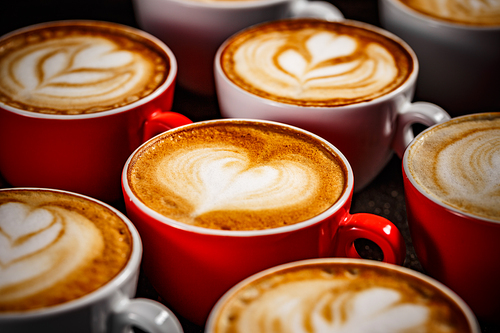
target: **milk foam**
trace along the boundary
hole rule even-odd
[[[424,143],[412,146],[410,171],[417,182],[423,186],[429,193],[445,203],[465,212],[493,219],[500,220],[500,119],[491,120],[458,122],[448,126],[442,126],[422,138]]]
[[[399,85],[406,77],[400,73],[402,67],[407,71],[409,65],[402,60],[396,59],[391,50],[378,40],[360,36],[355,32],[336,31],[320,24],[316,26],[306,23],[303,28],[295,27],[286,30],[277,25],[276,29],[265,29],[260,33],[251,32],[243,33],[241,37],[236,37],[234,44],[230,45],[222,59],[226,74],[237,84],[255,94],[287,103],[319,106],[340,105],[367,101],[387,93]]]
[[[488,25],[500,25],[500,1],[496,0],[399,0],[410,6],[429,15],[437,17],[445,20],[458,22],[467,24]]]
[[[201,146],[195,146],[190,149],[167,155],[158,163],[157,176],[162,183],[191,204],[193,208],[192,214],[193,218],[210,211],[223,210],[258,210],[282,208],[293,206],[309,201],[317,193],[319,179],[315,172],[303,164],[295,161],[293,153],[285,159],[272,160],[264,165],[253,165],[246,150],[233,146],[218,145],[213,147]]]
[[[0,205],[0,302],[7,302],[28,297],[53,286],[77,268],[90,263],[104,248],[103,238],[100,232],[92,222],[77,213],[53,206],[34,207],[26,203],[16,202],[10,202]]]
[[[340,290],[347,285],[338,281],[311,280],[307,281],[292,282],[282,285],[267,292],[261,297],[254,301],[240,314],[236,331],[240,333],[263,332],[290,332],[301,333],[322,332],[351,333],[382,332],[386,333],[407,332],[411,330],[420,331],[424,329],[429,318],[429,309],[423,305],[408,303],[402,300],[402,296],[398,291],[393,289],[376,287],[359,291],[348,290],[344,291]]]
[[[104,33],[92,35],[85,32],[77,33],[64,32],[64,28],[59,32],[55,33],[49,38],[43,38],[44,33],[34,37],[12,36],[13,42],[3,41],[7,46],[0,54],[0,96],[3,102],[28,111],[47,113],[72,114],[88,113],[111,109],[131,103],[149,94],[161,84],[168,66],[160,56],[137,41],[122,36]]]

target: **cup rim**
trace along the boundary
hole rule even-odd
[[[478,25],[449,21],[431,16],[418,11],[397,0],[378,0],[381,2],[385,1],[388,2],[399,10],[409,15],[413,18],[423,22],[428,25],[429,23],[438,28],[448,28],[464,30],[479,31],[496,31],[500,30],[500,24],[494,25]]]
[[[281,3],[294,1],[292,0],[250,0],[240,1],[236,0],[216,1],[189,0],[188,0],[166,0],[177,3],[180,5],[188,7],[196,7],[210,9],[227,9],[229,10],[234,9],[247,8],[266,7]],[[137,2],[142,0],[133,0]]]
[[[111,109],[92,113],[68,115],[39,113],[28,111],[11,106],[0,101],[0,107],[10,112],[32,118],[69,120],[98,118],[125,112],[145,104],[155,99],[162,94],[175,83],[178,69],[177,61],[173,52],[165,43],[156,37],[142,30],[133,27],[118,23],[98,20],[90,20],[76,19],[74,20],[64,20],[45,22],[31,25],[14,30],[0,37],[1,40],[30,31],[40,29],[47,27],[70,25],[80,25],[82,26],[95,24],[99,26],[112,27],[118,28],[129,33],[139,36],[153,43],[162,51],[166,54],[169,61],[170,68],[165,81],[150,94],[136,101],[126,105]]]
[[[417,55],[407,42],[391,32],[368,23],[344,18],[336,21],[331,21],[315,18],[286,18],[277,20],[255,24],[237,32],[229,37],[219,46],[214,59],[214,65],[216,80],[216,88],[218,77],[224,81],[229,86],[245,96],[258,99],[262,103],[281,107],[285,107],[292,112],[303,112],[304,109],[327,110],[350,109],[365,107],[382,103],[392,99],[396,96],[412,88],[416,83],[420,67]],[[312,20],[347,25],[365,29],[381,35],[395,42],[403,47],[408,53],[412,59],[413,67],[412,71],[405,81],[393,90],[385,94],[368,101],[358,102],[346,105],[332,106],[303,106],[281,102],[269,99],[253,94],[237,85],[227,77],[221,65],[221,56],[223,51],[229,42],[238,35],[257,27],[284,21],[297,21],[299,20]]]
[[[69,191],[57,189],[33,187],[17,187],[13,188],[1,188],[0,192],[15,191],[21,190],[53,192],[74,196],[87,200],[102,206],[116,214],[125,224],[130,232],[132,239],[132,251],[126,264],[119,273],[105,284],[97,289],[80,297],[66,302],[51,306],[26,311],[0,312],[0,323],[3,322],[30,319],[57,315],[62,314],[92,305],[120,290],[120,287],[138,271],[142,256],[143,247],[141,239],[139,234],[133,223],[122,213],[117,209],[97,199],[81,194]]]
[[[230,237],[245,237],[264,236],[278,234],[282,234],[306,228],[322,221],[333,215],[348,203],[353,192],[354,184],[353,171],[348,161],[341,151],[328,141],[315,134],[291,125],[278,122],[258,119],[236,118],[229,118],[227,119],[216,119],[197,122],[177,127],[154,137],[144,143],[135,150],[129,157],[124,166],[122,173],[122,188],[129,199],[141,212],[149,216],[157,223],[163,223],[174,228],[185,231],[199,234]],[[323,212],[307,220],[290,225],[274,228],[259,230],[224,230],[212,229],[191,225],[176,221],[157,212],[148,206],[135,196],[128,182],[128,170],[132,160],[146,145],[164,135],[173,131],[184,129],[190,127],[202,126],[209,123],[234,122],[269,124],[288,128],[300,132],[309,136],[328,147],[338,158],[343,164],[347,180],[342,194],[333,205]]]
[[[437,198],[424,190],[423,186],[419,185],[414,178],[409,170],[409,156],[411,148],[418,142],[420,138],[424,136],[429,132],[438,127],[447,126],[448,124],[467,121],[467,119],[487,117],[489,115],[493,115],[500,118],[500,112],[484,112],[486,113],[469,114],[456,117],[442,123],[436,124],[427,128],[417,135],[410,143],[405,150],[402,160],[404,175],[415,189],[423,196],[437,205],[453,212],[454,214],[472,219],[496,224],[500,225],[500,220],[497,220],[480,216],[463,211],[437,199]]]
[[[316,258],[314,259],[308,259],[291,262],[279,265],[263,270],[248,277],[238,283],[226,292],[219,299],[212,309],[207,320],[206,327],[206,332],[212,332],[216,323],[216,318],[224,303],[244,286],[265,276],[272,273],[285,270],[294,267],[304,267],[316,265],[321,263],[330,264],[348,264],[350,263],[364,266],[385,268],[406,275],[408,275],[423,281],[437,288],[456,303],[465,316],[467,321],[471,327],[473,333],[480,333],[480,327],[476,317],[468,305],[464,300],[448,287],[436,280],[424,274],[412,269],[397,265],[379,261],[355,258]]]

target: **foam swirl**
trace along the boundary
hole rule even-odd
[[[411,7],[426,14],[449,21],[477,25],[500,25],[500,1],[496,0],[413,0],[399,0]]]
[[[28,111],[47,113],[72,114],[91,113],[110,109],[129,104],[151,93],[164,81],[168,65],[160,56],[144,45],[128,37],[103,33],[88,34],[84,29],[80,32],[72,32],[75,28],[69,28],[66,32],[63,27],[52,33],[48,29],[37,34],[16,36],[2,42],[5,46],[0,54],[0,96],[3,102]]]
[[[157,177],[164,185],[190,203],[192,207],[191,217],[195,218],[203,213],[219,210],[258,210],[282,208],[298,205],[302,202],[308,202],[317,191],[318,185],[317,175],[305,165],[296,161],[293,154],[286,157],[270,161],[264,164],[252,163],[245,149],[234,146],[223,146],[219,145],[211,147],[202,146],[194,147],[166,156],[159,162],[157,170]]]
[[[468,213],[496,220],[500,220],[500,121],[499,117],[471,119],[466,117],[464,121],[460,119],[447,125],[439,126],[435,129],[426,133],[419,142],[424,143],[412,145],[410,170],[415,180],[425,188],[428,192],[439,200],[460,210]]]
[[[320,25],[314,26],[308,23],[301,28],[293,27],[287,30],[280,26],[273,30],[264,28],[262,33],[249,32],[236,39],[234,45],[230,45],[223,61],[226,73],[235,83],[258,95],[288,103],[311,105],[339,105],[370,100],[391,91],[403,81],[406,75],[401,75],[400,67],[408,71],[408,61],[396,60],[393,47],[389,49],[386,41],[382,42],[382,38],[369,38],[367,33],[361,35],[356,32],[350,32]]]
[[[94,257],[101,253],[104,246],[102,235],[94,224],[81,215],[56,206],[46,205],[40,207],[20,202],[10,202],[0,205],[0,303],[9,302],[28,297],[53,286],[72,272],[78,267],[90,263]]]
[[[338,290],[344,286],[337,281],[319,281],[311,280],[288,283],[269,291],[253,302],[240,314],[236,331],[240,333],[261,332],[294,332],[298,333],[323,332],[349,333],[354,332],[367,332],[376,327],[378,332],[393,333],[413,330],[424,329],[429,317],[429,309],[422,305],[403,302],[401,294],[397,290],[386,288],[376,287],[359,291],[346,290],[345,292]]]

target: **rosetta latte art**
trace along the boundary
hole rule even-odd
[[[9,202],[0,205],[0,303],[10,302],[28,297],[53,286],[77,268],[91,261],[95,256],[101,252],[104,245],[101,234],[94,224],[79,214],[54,206],[33,207],[29,204],[18,202]]]
[[[267,163],[253,166],[245,150],[234,146],[193,147],[188,151],[167,155],[159,164],[157,174],[158,179],[178,195],[190,203],[193,208],[191,215],[193,219],[204,213],[217,210],[259,210],[280,208],[297,205],[302,202],[306,202],[316,193],[318,186],[318,180],[315,173],[302,163],[295,162],[293,154],[286,159],[280,159],[272,160]]]
[[[101,36],[67,36],[59,38],[44,40],[13,50],[0,58],[0,93],[9,96],[9,101],[14,105],[26,110],[47,113],[60,113],[75,114],[96,112],[128,104],[150,93],[153,88],[148,87],[154,81],[156,74],[151,60],[144,57],[141,53],[126,49],[112,40]]]
[[[400,292],[394,289],[379,287],[357,290],[342,290],[345,285],[336,281],[325,281],[312,280],[293,282],[279,286],[267,292],[261,297],[254,301],[239,314],[236,332],[241,333],[259,332],[263,333],[270,332],[333,332],[337,333],[374,332],[394,333],[401,332],[425,332],[430,313],[426,306],[405,302]]]
[[[261,31],[250,30],[235,37],[226,47],[221,61],[226,75],[236,84],[248,91],[260,96],[285,103],[308,106],[329,106],[344,105],[372,100],[393,90],[404,82],[411,68],[409,55],[394,42],[374,32],[356,27],[349,27],[331,22],[327,23],[303,20],[305,21],[279,22],[270,27],[264,26]]]

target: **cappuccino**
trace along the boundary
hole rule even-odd
[[[407,6],[423,14],[437,19],[455,23],[480,26],[500,26],[500,1],[496,0],[491,1],[475,0],[416,0],[397,0]]]
[[[312,260],[288,265],[258,275],[243,282],[225,295],[214,309],[209,320],[209,333],[284,332],[382,332],[386,333],[407,332],[427,332],[432,333],[449,332],[473,332],[466,316],[457,302],[443,291],[430,283],[400,269],[392,269],[387,265],[373,265],[359,261],[327,261]]]
[[[485,114],[460,117],[436,126],[419,136],[408,152],[408,170],[415,181],[425,192],[436,200],[452,207],[464,213],[470,214],[484,218],[500,221],[500,113]]]
[[[61,192],[37,189],[0,190],[0,312],[20,312],[48,307],[64,303],[81,297],[99,288],[115,277],[126,266],[132,251],[132,236],[124,221],[111,210],[93,201]]]
[[[64,21],[34,26],[20,30],[0,38],[0,102],[15,108],[27,111],[51,114],[66,114],[70,115],[92,113],[113,109],[133,103],[149,95],[165,82],[169,69],[169,60],[165,52],[134,29],[110,23],[85,21]]]
[[[230,38],[223,47],[220,64],[227,78],[242,89],[261,97],[283,103],[301,106],[324,107],[341,106],[370,101],[387,94],[401,86],[414,70],[411,54],[401,44],[369,25],[347,21],[343,22],[333,22],[311,19],[293,19],[265,23],[248,29]]]
[[[347,185],[347,168],[334,151],[318,139],[301,131],[275,123],[221,120],[193,124],[166,132],[148,142],[136,151],[130,160],[126,176],[132,192],[149,208],[175,221],[205,228],[225,230],[258,230],[286,226],[307,220],[327,210],[341,197]]]

